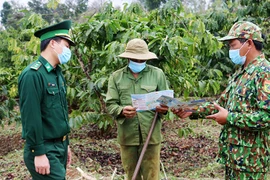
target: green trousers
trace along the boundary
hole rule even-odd
[[[264,172],[250,172],[240,171],[230,168],[226,166],[225,169],[225,179],[228,180],[266,180],[267,178],[267,174]]]
[[[160,144],[156,144],[158,145],[148,145],[148,146],[141,164],[139,173],[138,174],[136,180],[157,180],[159,179],[160,165]],[[122,144],[120,148],[121,152],[121,158],[124,170],[127,176],[127,180],[131,180],[137,164],[143,145],[137,146],[122,146]]]
[[[66,173],[67,153],[67,141],[59,141],[57,142],[45,142],[46,154],[50,164],[50,174],[48,175],[43,175],[36,172],[34,162],[34,157],[26,143],[24,150],[24,161],[26,165],[26,166],[30,173],[33,179],[31,180],[65,180]]]

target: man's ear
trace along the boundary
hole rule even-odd
[[[249,47],[252,46],[254,46],[253,40],[251,39],[246,40],[249,42],[247,42]]]
[[[50,39],[49,46],[53,49],[55,49],[55,45],[57,45],[54,43],[58,43],[56,41],[52,39],[51,41]]]

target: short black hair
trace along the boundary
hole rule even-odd
[[[43,40],[42,42],[41,40],[40,50],[41,52],[45,50],[46,49],[48,45],[51,40],[55,40],[56,42],[60,42],[62,38],[56,36],[56,37],[51,38]]]
[[[253,40],[253,42],[255,46],[256,50],[261,51],[262,51],[263,47],[263,43],[255,40]]]
[[[256,49],[256,50],[261,51],[262,51],[263,47],[263,42],[258,41],[256,40],[252,40]],[[241,38],[237,38],[238,42],[239,40],[241,44],[242,42],[242,44],[246,42],[248,39]],[[265,41],[265,38],[262,34],[262,36]]]

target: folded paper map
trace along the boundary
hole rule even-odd
[[[173,90],[164,90],[162,91],[158,91],[145,94],[131,94],[132,104],[132,106],[136,108],[136,111],[140,111],[153,110],[157,107],[155,106],[159,106],[161,104],[156,100],[159,98],[163,95],[167,97],[169,97],[173,98],[173,94],[174,94]]]
[[[190,108],[196,110],[194,109],[198,109],[199,105],[205,102],[205,100],[204,99],[188,101],[189,102],[182,102],[178,100],[175,98],[170,97],[170,96],[163,95],[157,99],[157,103],[158,102],[163,105],[168,106],[170,108],[181,109],[185,109],[186,107],[186,109]],[[194,111],[192,110],[185,110],[188,111]]]

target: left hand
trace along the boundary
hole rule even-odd
[[[205,118],[209,119],[212,119],[216,121],[218,123],[222,125],[226,124],[227,120],[226,121],[228,114],[228,110],[227,110],[215,103],[214,104],[215,109],[219,111],[218,113],[211,115],[210,115]]]
[[[70,165],[71,163],[72,154],[70,148],[70,146],[68,146],[68,152],[67,161],[67,165]]]
[[[168,106],[161,105],[156,107],[156,112],[163,114],[167,113],[168,109],[169,109]]]

